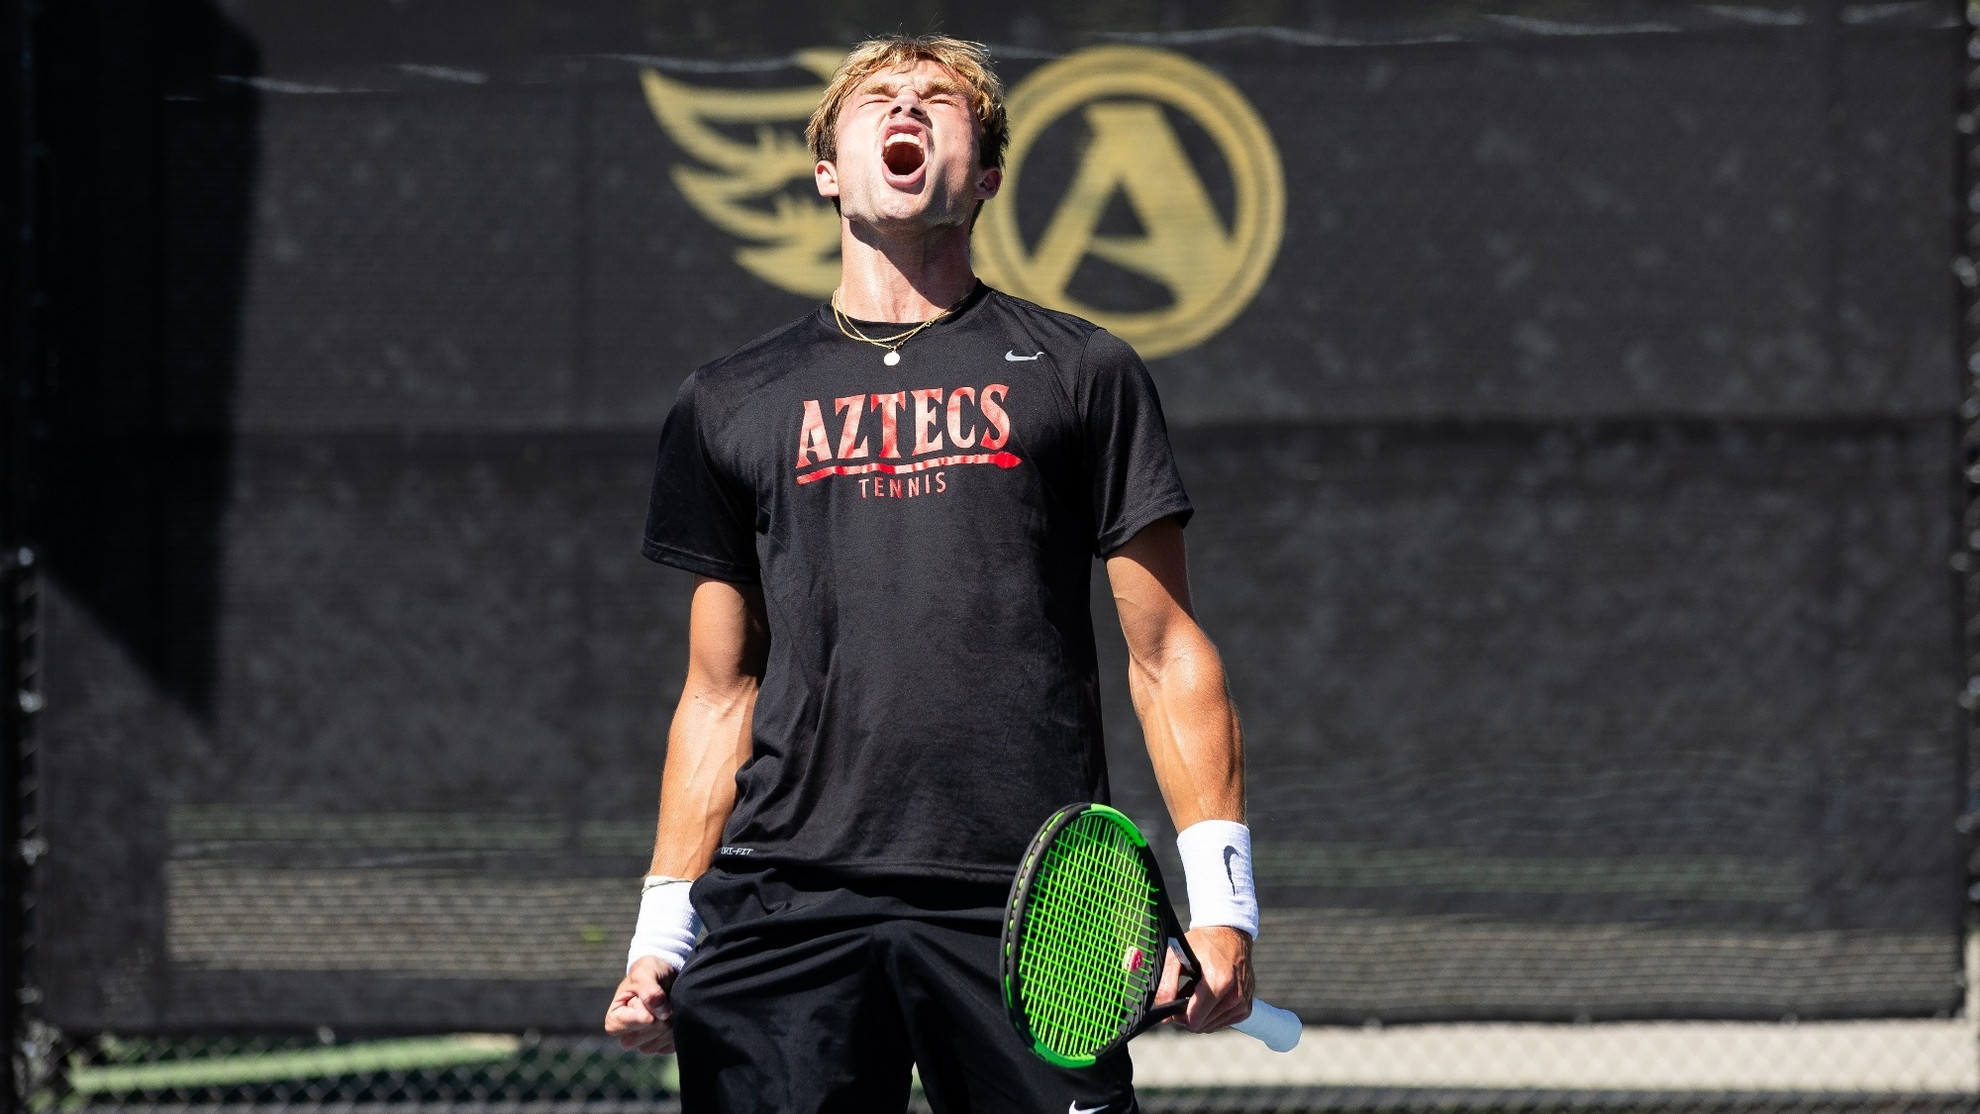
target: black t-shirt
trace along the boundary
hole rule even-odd
[[[1107,797],[1089,589],[1092,563],[1159,517],[1190,515],[1152,380],[1131,347],[1090,323],[979,286],[950,314],[905,343],[893,367],[879,348],[844,337],[827,307],[696,370],[684,384],[662,431],[642,553],[654,560],[724,580],[762,583],[770,631],[769,658],[754,712],[752,754],[738,774],[738,797],[716,861],[727,866],[798,865],[862,874],[1008,880],[1036,828],[1061,804]],[[868,336],[891,336],[903,327],[862,323]]]

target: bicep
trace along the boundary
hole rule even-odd
[[[1160,662],[1180,648],[1184,640],[1202,637],[1194,618],[1189,591],[1182,524],[1171,515],[1153,521],[1105,557],[1105,565],[1129,653],[1136,662]]]
[[[697,576],[691,602],[688,647],[688,684],[698,690],[724,694],[754,687],[762,677],[770,638],[761,585],[727,581],[707,576]]]

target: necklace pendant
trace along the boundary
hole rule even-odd
[[[893,366],[899,364],[901,359],[899,352],[890,348],[883,357],[883,363],[889,366]]]

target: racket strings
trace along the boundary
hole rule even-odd
[[[1137,1021],[1150,984],[1160,975],[1164,949],[1153,889],[1138,848],[1126,832],[1103,816],[1076,819],[1052,842],[1039,866],[1027,919],[1027,946],[1019,964],[1026,1012],[1035,1039],[1063,1055],[1091,1056],[1121,1037]]]

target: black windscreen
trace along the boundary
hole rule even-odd
[[[1957,1004],[1964,875],[1953,821],[1965,793],[1957,581],[1952,128],[1957,50],[1951,7],[1636,4],[1594,23],[1333,6],[1327,19],[1188,29],[995,5],[951,13],[945,28],[990,42],[1015,103],[1075,74],[1085,99],[1034,126],[1004,214],[1018,252],[977,249],[993,278],[1085,308],[1149,352],[1192,498],[1191,585],[1244,717],[1262,896],[1260,992],[1313,1021],[1934,1015]],[[822,82],[801,51],[849,44],[867,23],[698,4],[699,19],[626,4],[292,6],[237,0],[161,31],[54,22],[98,45],[57,74],[82,99],[55,108],[58,364],[39,481],[49,559],[36,977],[64,1029],[593,1029],[620,971],[649,847],[666,726],[683,675],[687,579],[637,556],[655,436],[678,383],[695,365],[807,311],[834,273],[789,105]],[[1130,707],[1111,604],[1097,591],[1116,800],[1155,834],[1168,829]],[[1063,282],[1033,257],[1080,174],[1116,175]],[[1123,136],[1196,176],[1188,196],[1102,159]],[[1126,48],[1144,84],[1113,84],[1091,51]]]

